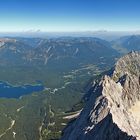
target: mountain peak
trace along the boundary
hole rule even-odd
[[[115,66],[114,75],[113,73],[114,77],[119,78],[126,74],[136,75],[139,76],[140,74],[140,52],[136,51],[131,51],[131,52],[118,60]]]
[[[140,94],[140,53],[134,51],[119,59],[115,66],[115,69],[112,76],[105,75],[100,81],[93,89],[91,93],[90,98],[77,120],[64,130],[64,134],[61,140],[78,140],[76,139],[85,140],[133,140],[135,139],[140,140],[140,125],[139,127],[140,121]]]

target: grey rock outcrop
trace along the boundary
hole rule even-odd
[[[65,129],[61,140],[136,140],[134,139],[140,140],[140,52],[132,52],[127,55],[119,59],[115,67],[112,75],[110,76],[105,75],[98,83],[94,83],[92,87],[92,92],[90,93],[90,97],[86,105],[78,118]]]

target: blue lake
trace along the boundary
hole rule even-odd
[[[43,91],[44,90],[44,86],[40,84],[35,85],[31,85],[17,86],[13,86],[5,82],[1,82],[0,80],[0,97],[11,98],[18,98],[24,95],[27,95],[32,93],[35,92]]]

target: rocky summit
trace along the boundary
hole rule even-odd
[[[140,140],[140,52],[134,52],[134,51],[119,59],[116,64],[111,74],[103,76],[101,79],[95,82],[95,80],[90,90],[90,97],[81,113],[77,119],[69,124],[65,129],[61,140]]]

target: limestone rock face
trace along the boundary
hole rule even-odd
[[[136,140],[140,140],[140,52],[132,52],[127,55],[119,59],[117,63],[111,76],[106,75],[98,82],[94,83],[91,89],[90,97],[86,105],[78,118],[65,129],[61,140]]]

